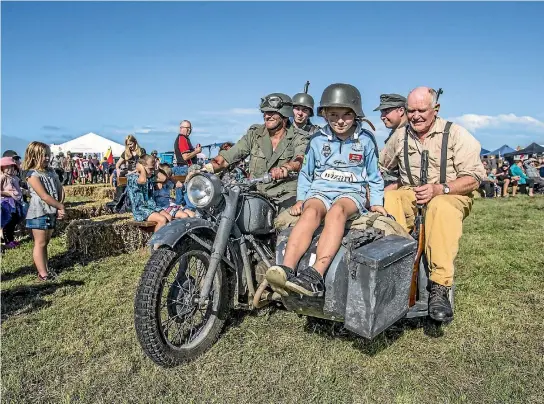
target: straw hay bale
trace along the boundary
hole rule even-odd
[[[107,209],[106,204],[109,200],[101,200],[99,201],[86,203],[74,202],[65,202],[66,212],[65,217],[61,220],[57,220],[57,225],[54,232],[55,236],[63,233],[66,229],[70,222],[74,220],[95,218],[112,213]]]
[[[98,195],[102,192],[101,190],[105,188],[112,188],[105,184],[92,184],[88,185],[73,185],[64,187],[65,195],[68,196],[86,196],[91,197],[96,200],[97,199],[102,199]]]
[[[115,193],[115,187],[111,187],[107,186],[109,187],[103,187],[97,190],[96,193],[96,197],[99,199],[108,199],[109,201],[113,200]]]
[[[94,259],[125,253],[129,253],[145,247],[152,234],[143,231],[138,227],[130,224],[132,217],[131,213],[123,215],[110,215],[92,219],[75,220],[70,223],[66,230],[67,247],[69,251],[82,257],[88,256]]]

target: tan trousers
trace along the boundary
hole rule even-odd
[[[435,197],[428,203],[425,218],[425,251],[429,264],[430,280],[441,285],[448,286],[453,285],[454,267],[453,263],[458,251],[459,241],[462,235],[462,222],[469,215],[473,201],[470,196],[448,195],[440,195]],[[399,190],[385,191],[385,208],[405,230],[409,231],[413,228],[415,217],[417,213],[415,193],[410,187],[401,187]]]

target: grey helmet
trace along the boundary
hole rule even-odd
[[[260,110],[262,112],[277,112],[285,118],[293,117],[293,103],[291,97],[283,93],[272,93],[262,98],[261,97]]]
[[[315,116],[314,115],[314,100],[312,96],[306,93],[298,93],[293,96],[293,106],[301,106],[309,108],[311,111],[309,115],[309,117]]]
[[[349,84],[340,83],[336,83],[328,86],[323,92],[317,112],[318,116],[323,117],[322,110],[327,107],[344,107],[351,108],[355,113],[358,118],[364,118],[365,116],[362,109],[362,105],[361,94],[357,88]]]

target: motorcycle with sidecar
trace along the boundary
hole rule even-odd
[[[197,208],[197,217],[172,221],[153,235],[150,241],[152,253],[144,269],[135,297],[135,327],[139,342],[145,353],[157,364],[164,367],[172,367],[194,359],[206,351],[216,342],[231,311],[235,309],[256,310],[274,302],[297,314],[342,322],[345,328],[363,337],[373,338],[402,318],[427,316],[428,288],[428,274],[425,267],[419,271],[416,303],[408,307],[413,265],[417,246],[413,238],[384,234],[372,227],[362,230],[346,230],[342,245],[325,275],[325,294],[321,297],[311,297],[292,294],[282,296],[270,288],[265,278],[266,269],[275,264],[281,264],[290,232],[289,228],[278,233],[273,225],[279,209],[264,195],[256,191],[257,185],[272,182],[270,175],[251,179],[227,171],[222,177],[208,173],[198,173],[187,181],[186,188],[189,199]],[[316,249],[321,229],[318,229],[308,250],[299,262],[298,267],[310,266],[316,258]]]

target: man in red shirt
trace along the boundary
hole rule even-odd
[[[181,167],[186,166],[190,166],[197,163],[197,154],[201,152],[200,144],[197,144],[196,147],[193,147],[189,138],[192,128],[191,122],[187,120],[183,120],[180,124],[179,133],[174,143],[174,151],[176,158],[176,166]]]

